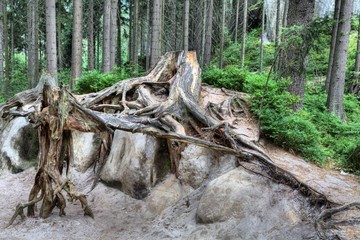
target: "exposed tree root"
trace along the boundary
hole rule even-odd
[[[102,138],[102,144],[97,163],[99,173],[106,160],[112,138],[113,131],[117,129],[135,133],[136,132],[167,139],[172,163],[172,171],[177,174],[181,152],[187,144],[194,144],[225,153],[229,153],[238,157],[240,161],[259,161],[271,176],[280,179],[289,185],[301,188],[315,198],[327,201],[326,197],[299,181],[288,172],[276,166],[268,155],[254,142],[241,133],[237,132],[231,121],[234,117],[240,114],[250,115],[243,106],[247,102],[246,98],[233,91],[222,90],[231,97],[219,104],[211,105],[206,109],[202,109],[198,104],[201,90],[200,67],[196,60],[196,52],[171,52],[164,55],[156,66],[147,76],[121,81],[112,86],[97,93],[78,96],[74,95],[64,88],[60,89],[53,84],[50,76],[44,75],[38,87],[18,95],[0,108],[2,116],[28,116],[31,122],[39,128],[40,148],[39,168],[34,185],[30,193],[29,202],[20,206],[16,211],[12,219],[11,224],[17,216],[25,216],[22,212],[24,208],[28,207],[28,216],[34,216],[34,203],[42,200],[42,206],[40,212],[41,217],[48,217],[56,204],[60,209],[60,215],[65,215],[65,200],[60,191],[64,190],[72,200],[80,200],[85,214],[94,217],[84,194],[78,193],[73,189],[73,185],[62,177],[64,159],[72,159],[72,148],[69,139],[71,130],[76,130],[84,132],[95,132]],[[22,106],[32,104],[33,108],[24,112]]]

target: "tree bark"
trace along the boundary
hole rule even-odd
[[[5,91],[5,95],[6,97],[10,97],[10,56],[9,51],[8,36],[7,9],[6,10],[7,5],[7,1],[5,0],[4,0],[3,7],[3,11],[4,29],[4,35],[5,61],[5,72],[6,76]]]
[[[291,42],[287,42],[285,51],[286,53],[281,60],[280,67],[280,72],[284,78],[290,77],[291,83],[288,88],[288,91],[292,94],[299,97],[299,101],[295,102],[292,108],[296,111],[301,109],[303,105],[303,100],[305,89],[305,78],[306,58],[308,54],[312,39],[303,39],[299,41],[297,40]],[[307,31],[307,26],[311,23],[313,16],[315,1],[313,0],[301,1],[293,0],[289,0],[289,7],[288,14],[287,18],[288,26],[303,26],[303,29],[298,32],[291,33],[292,35],[296,34],[300,36],[306,36],[306,33],[303,34],[301,31]],[[288,40],[285,35],[284,39],[285,43]]]
[[[225,22],[226,4],[226,0],[222,0],[222,10],[221,27],[221,36],[220,45],[219,68],[222,68],[223,66],[223,58],[224,42],[225,26]]]
[[[122,65],[122,19],[121,21],[122,8],[121,1],[119,1],[118,8],[118,23],[117,28],[118,26],[117,49],[117,57],[116,62],[119,67],[123,66]]]
[[[88,5],[88,50],[88,60],[87,69],[90,71],[94,70],[95,66],[94,65],[94,55],[95,51],[94,44],[94,4],[93,0],[89,0]]]
[[[344,109],[343,105],[344,91],[346,71],[346,66],[348,50],[349,40],[349,36],[351,28],[351,17],[352,12],[353,0],[342,0],[340,8],[338,28],[336,39],[336,43],[334,51],[334,55],[333,64],[330,81],[329,87],[329,91],[327,99],[327,107],[330,112],[334,114],[339,118],[343,120],[345,116],[344,115]]]
[[[58,12],[57,10],[57,24],[56,22],[57,27],[56,32],[57,30],[57,47],[58,69],[60,72],[63,68],[63,61],[62,44],[63,44],[61,40],[61,30],[62,32],[61,25],[61,13],[60,8]],[[59,7],[63,7],[61,5],[61,0],[58,0],[57,3]]]
[[[57,81],[57,60],[56,31],[56,17],[55,0],[46,0],[46,49],[47,65],[47,69],[49,73],[53,75],[56,81]]]
[[[29,89],[33,87],[34,83],[36,82],[35,75],[36,66],[35,59],[35,54],[36,56],[35,49],[35,33],[36,29],[35,22],[36,24],[35,17],[35,12],[37,8],[35,5],[35,0],[29,0],[27,4],[27,9],[28,7],[27,13],[28,39],[28,79]],[[0,52],[2,52],[1,49]]]
[[[139,48],[138,50],[139,44],[139,39],[138,41],[139,33],[139,0],[134,0],[134,10],[133,14],[134,18],[133,29],[134,30],[133,35],[133,39],[132,41],[133,45],[133,49],[132,54],[133,54],[132,58],[132,62],[136,65],[138,64],[138,56]]]
[[[102,56],[102,71],[105,73],[110,71],[111,70],[110,59],[111,54],[110,51],[110,36],[111,30],[110,32],[111,24],[111,0],[104,0],[104,5],[103,24],[103,37]]]
[[[184,5],[184,31],[183,38],[184,36],[183,45],[183,49],[186,53],[188,51],[189,45],[189,0],[185,0]]]
[[[353,81],[350,87],[348,92],[355,95],[356,94],[358,94],[360,90],[360,81],[359,83],[360,75],[359,77],[360,73],[360,23],[358,27],[357,44],[357,48],[355,62],[354,72]],[[360,20],[360,13],[358,16],[359,22]]]
[[[247,19],[248,15],[247,10],[248,12],[248,0],[244,0],[243,11],[243,20],[242,37],[242,42],[241,59],[241,67],[243,68],[245,64],[245,60],[246,42],[247,24]]]
[[[75,84],[75,80],[81,76],[82,74],[82,19],[83,11],[82,0],[74,0],[73,5],[74,10],[73,21],[72,47],[72,51],[71,72],[71,76],[70,87],[71,91],[74,88]]]
[[[326,77],[325,88],[327,93],[329,93],[329,89],[331,77],[332,70],[334,57],[334,52],[336,44],[336,40],[338,32],[338,27],[340,10],[341,2],[343,0],[335,0],[335,6],[333,20],[332,33],[330,51],[329,56],[327,73]]]
[[[115,65],[116,54],[117,38],[117,21],[118,5],[118,1],[116,0],[111,0],[111,15],[110,20],[111,24],[110,25],[110,70],[114,70],[113,69]]]
[[[145,67],[147,71],[150,67],[151,48],[151,31],[150,14],[150,8],[151,10],[150,0],[147,0],[146,11],[146,16],[147,32],[146,36],[147,38],[146,43],[147,41],[146,48],[146,65]]]
[[[235,32],[234,41],[236,45],[238,41],[238,28],[239,16],[240,0],[235,0],[237,1],[236,5],[235,24]]]
[[[161,53],[161,6],[160,1],[162,0],[154,0],[153,3],[153,11],[152,30],[152,34],[151,53],[150,66],[151,68],[155,66],[155,64],[159,61]]]
[[[4,81],[4,67],[3,50],[3,46],[4,40],[3,42],[4,36],[4,4],[3,0],[0,0],[0,54],[1,52],[0,57],[0,92],[1,94],[3,89],[2,89]]]
[[[262,11],[261,26],[261,31],[260,48],[260,73],[262,73],[263,72],[263,68],[264,44],[265,25],[265,1],[263,1]]]
[[[210,63],[211,54],[212,42],[212,33],[213,15],[213,0],[209,0],[208,3],[207,10],[206,27],[205,46],[204,52],[203,63],[205,65],[209,65]]]

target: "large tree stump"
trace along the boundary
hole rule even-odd
[[[28,203],[18,205],[15,213],[9,224],[13,222],[18,215],[24,216],[23,209],[28,208],[28,216],[34,216],[34,203],[42,201],[40,217],[47,218],[55,206],[60,207],[60,215],[64,215],[65,204],[64,192],[68,194],[70,199],[80,201],[82,205],[85,215],[93,216],[84,194],[77,192],[71,182],[62,176],[64,159],[68,161],[72,158],[70,131],[95,132],[102,138],[102,144],[97,163],[98,175],[105,162],[111,142],[112,132],[117,129],[132,132],[139,132],[167,139],[172,163],[172,170],[176,175],[181,152],[186,144],[190,143],[237,156],[240,161],[258,161],[266,168],[268,173],[280,181],[302,189],[307,194],[326,201],[326,197],[300,182],[288,172],[276,166],[267,155],[256,143],[249,140],[234,130],[233,126],[225,120],[236,114],[244,101],[243,97],[235,92],[227,92],[230,98],[217,106],[210,106],[206,109],[199,108],[199,100],[201,88],[201,71],[194,52],[171,52],[164,55],[156,66],[145,76],[121,81],[110,87],[99,92],[83,95],[74,95],[65,88],[54,86],[51,76],[45,74],[37,87],[17,95],[0,107],[0,113],[4,120],[19,116],[27,116],[39,132],[40,150],[39,165],[33,188],[31,189]],[[34,106],[25,112],[22,106],[31,104]]]

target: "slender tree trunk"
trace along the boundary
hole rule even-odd
[[[7,12],[6,8],[7,6],[7,2],[8,1],[4,0],[3,9],[4,28],[4,39],[5,57],[5,70],[6,78],[5,95],[7,98],[10,97],[10,59],[9,55],[8,36],[8,31],[7,16]]]
[[[260,54],[260,73],[264,72],[263,71],[263,65],[264,45],[264,41],[265,25],[265,1],[263,1],[262,13],[261,24],[261,31]]]
[[[88,50],[88,64],[87,69],[90,71],[94,70],[94,4],[93,0],[89,0],[88,5]]]
[[[238,41],[238,28],[239,16],[240,0],[235,0],[237,1],[236,5],[235,24],[235,32],[234,41],[236,45]]]
[[[212,40],[212,32],[213,14],[213,0],[209,0],[208,3],[207,13],[206,30],[205,42],[204,57],[204,65],[209,65],[210,63],[211,54]]]
[[[129,33],[128,50],[128,62],[132,62],[133,61],[132,56],[133,58],[133,1],[135,0],[129,0]]]
[[[3,0],[0,0],[0,94],[2,93],[2,89],[4,80],[4,67],[3,50],[3,44],[4,30],[4,26],[3,22],[4,20],[3,16],[4,8],[4,4]]]
[[[177,0],[172,0],[171,3],[172,8],[171,21],[171,36],[172,40],[171,45],[171,50],[174,51],[177,49],[177,31],[178,33],[177,26]]]
[[[346,71],[346,66],[348,50],[349,40],[349,36],[351,28],[351,17],[353,4],[353,0],[342,0],[340,8],[338,28],[338,33],[336,37],[336,43],[334,53],[333,65],[330,80],[329,91],[327,101],[327,106],[329,111],[334,114],[340,119],[344,119],[344,110],[343,105],[344,91]]]
[[[41,60],[39,50],[39,14],[37,9],[39,8],[39,4],[38,0],[35,0],[35,27],[34,25],[35,31],[35,44],[34,48],[35,52],[35,80],[34,85],[36,85],[39,80],[39,59]]]
[[[83,11],[82,0],[74,0],[73,5],[74,10],[73,21],[73,25],[72,46],[72,55],[71,70],[71,74],[70,89],[73,89],[75,85],[75,80],[81,76],[82,74],[82,19]]]
[[[63,69],[63,58],[62,49],[61,32],[61,24],[60,17],[61,19],[60,12],[59,10],[57,13],[57,20],[58,18],[56,25],[57,23],[57,45],[58,69],[61,70]],[[58,6],[61,6],[60,0],[58,0]]]
[[[195,14],[194,33],[194,49],[197,53],[199,63],[200,61],[201,52],[202,46],[201,48],[202,36],[202,31],[203,23],[202,25],[203,15],[203,4],[204,0],[200,0],[198,5],[195,11],[196,15]]]
[[[122,38],[121,33],[122,35],[122,30],[121,13],[122,13],[121,8],[121,1],[119,1],[118,8],[118,30],[117,47],[117,61],[116,59],[117,64],[119,67],[122,66]]]
[[[184,24],[183,45],[183,49],[186,53],[188,51],[189,45],[189,0],[185,0],[184,5]]]
[[[133,41],[132,39],[133,47],[133,54],[132,59],[134,64],[138,64],[138,47],[139,39],[138,41],[139,33],[139,27],[138,29],[139,23],[139,0],[134,0],[134,10],[133,14],[134,18],[134,24],[133,28],[134,32],[133,33]]]
[[[29,0],[27,4],[27,19],[28,35],[27,33],[28,38],[27,43],[28,41],[28,79],[29,89],[33,87],[36,81],[35,77],[36,67],[36,61],[35,42],[35,38],[36,26],[35,11],[37,10],[35,0]]]
[[[111,15],[110,20],[111,24],[110,29],[110,70],[114,70],[113,69],[115,65],[116,53],[117,39],[117,19],[118,5],[118,1],[116,0],[111,0]]]
[[[354,94],[358,94],[360,90],[360,84],[359,82],[360,76],[359,77],[360,72],[360,23],[358,27],[357,44],[357,48],[355,61],[355,65],[354,72],[353,81],[349,89],[349,93]],[[359,22],[360,20],[360,13],[358,16]]]
[[[248,0],[244,0],[243,11],[243,20],[242,37],[242,42],[241,59],[241,67],[244,67],[245,63],[245,59],[246,43],[247,24],[247,20],[248,14],[247,15],[248,6],[247,8],[248,2]]]
[[[283,29],[284,28],[287,26],[287,21],[288,7],[289,3],[287,2],[290,0],[284,0],[284,8],[283,12],[284,11],[283,13],[282,24],[281,23]]]
[[[145,67],[147,71],[150,67],[150,63],[151,47],[151,32],[150,15],[150,8],[151,8],[150,4],[150,0],[147,0],[146,20],[147,28],[147,32],[146,37],[147,35],[146,54],[146,60]]]
[[[111,70],[110,59],[110,54],[111,56],[110,49],[110,37],[111,29],[110,31],[111,25],[111,0],[104,0],[104,5],[103,24],[103,43],[102,50],[103,48],[102,55],[102,71],[105,73],[110,71]]]
[[[200,62],[203,67],[204,64],[205,46],[206,37],[206,33],[207,25],[206,27],[207,15],[207,2],[208,4],[207,0],[204,0],[203,3],[203,12],[202,29],[202,34],[201,51],[201,62]]]
[[[226,0],[222,0],[222,11],[221,28],[221,32],[220,49],[219,64],[219,68],[222,68],[223,66],[223,56],[224,44],[224,40],[225,22],[226,4]]]
[[[329,89],[331,78],[333,64],[334,56],[334,52],[336,44],[336,40],[338,32],[338,26],[339,20],[340,8],[342,0],[335,0],[334,19],[333,25],[332,28],[332,34],[330,50],[329,57],[327,73],[326,77],[325,88],[327,93],[329,93]]]
[[[281,4],[281,0],[277,0],[276,5],[276,16],[275,33],[275,53],[278,48],[279,44],[280,24],[281,20],[280,22],[281,17],[280,14]]]
[[[48,71],[55,79],[57,82],[57,65],[56,32],[56,17],[55,0],[46,0],[46,45],[47,65],[47,69]]]
[[[282,57],[281,62],[279,65],[281,73],[284,77],[288,77],[291,79],[291,83],[288,88],[288,91],[295,96],[299,97],[299,101],[293,104],[293,108],[295,111],[301,109],[303,105],[303,99],[305,90],[306,60],[308,53],[310,48],[311,42],[303,40],[305,41],[293,41],[286,44],[286,54]],[[315,0],[300,1],[296,0],[289,0],[289,12],[287,17],[287,21],[289,26],[296,26],[301,25],[305,27],[303,31],[307,31],[306,28],[311,22],[313,17],[315,2]],[[288,41],[285,36],[283,41]]]
[[[152,37],[151,52],[150,67],[153,67],[160,60],[161,50],[161,15],[161,5],[160,0],[154,0],[153,3],[153,22]]]
[[[101,48],[100,44],[101,40],[100,36],[100,32],[99,29],[96,33],[96,64],[97,68],[100,72],[101,69],[100,62],[100,46]]]

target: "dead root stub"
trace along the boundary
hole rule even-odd
[[[65,215],[66,203],[61,191],[65,191],[71,200],[80,200],[85,214],[94,217],[85,195],[75,191],[73,185],[62,178],[64,159],[72,159],[72,148],[69,141],[70,131],[74,130],[97,133],[102,138],[102,144],[97,163],[98,175],[105,161],[110,147],[113,131],[117,129],[132,132],[137,132],[167,139],[172,163],[172,171],[176,174],[180,154],[186,144],[194,144],[237,156],[240,161],[251,161],[255,159],[273,172],[294,185],[300,185],[310,192],[315,192],[309,187],[300,182],[288,172],[276,166],[265,152],[257,144],[235,130],[229,120],[239,114],[249,114],[243,106],[247,100],[235,92],[224,90],[230,98],[220,104],[210,106],[206,109],[202,109],[199,105],[199,101],[201,89],[201,70],[196,58],[196,52],[174,52],[166,53],[155,67],[145,76],[121,81],[110,87],[99,92],[80,96],[72,94],[65,88],[59,88],[53,84],[52,76],[44,75],[40,83],[35,89],[19,94],[0,107],[0,116],[27,116],[34,125],[38,127],[40,139],[40,147],[39,170],[29,197],[29,203],[19,205],[10,223],[18,216],[24,217],[23,209],[28,207],[28,216],[34,216],[34,203],[43,201],[40,213],[40,217],[48,217],[55,206],[59,206],[61,215]],[[23,105],[33,104],[33,108],[25,113],[22,109]]]

